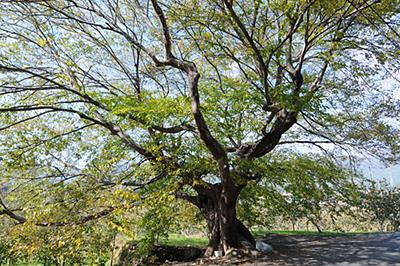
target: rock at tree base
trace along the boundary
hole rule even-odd
[[[272,252],[273,250],[272,246],[260,240],[257,240],[256,243],[256,249],[261,252],[265,254]]]

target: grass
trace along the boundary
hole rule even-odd
[[[203,247],[207,245],[208,241],[209,240],[205,237],[199,236],[184,236],[177,234],[170,234],[168,238],[169,239],[164,239],[160,241],[163,244],[174,246],[186,246]]]
[[[43,266],[44,264],[32,262],[20,262],[15,264],[11,264],[9,265],[20,266]],[[5,263],[4,265],[6,265]]]

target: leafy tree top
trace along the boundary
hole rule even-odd
[[[6,201],[16,202],[8,192],[2,213],[22,223],[31,220],[41,225],[62,225],[85,222],[144,201],[149,204],[170,200],[172,193],[190,200],[193,192],[219,182],[226,187],[244,187],[249,180],[261,180],[269,161],[268,154],[278,146],[285,144],[305,143],[319,146],[326,143],[333,143],[347,151],[351,148],[362,149],[387,161],[397,161],[399,152],[398,132],[399,102],[394,98],[393,89],[385,86],[384,80],[396,73],[399,63],[398,0],[372,1],[365,0],[239,1],[214,1],[58,0],[54,1],[4,1],[0,8],[0,123],[2,184],[24,193],[35,192],[30,198],[7,208]],[[64,221],[58,219],[66,215],[64,206],[80,206],[80,210]],[[49,212],[29,213],[38,206],[52,206]],[[96,209],[98,214],[87,214],[86,209]],[[24,217],[12,210],[25,210]]]

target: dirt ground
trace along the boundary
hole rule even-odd
[[[386,234],[366,234],[342,236],[307,236],[285,235],[270,235],[261,239],[274,247],[274,252],[268,255],[254,259],[217,259],[209,260],[199,259],[193,262],[179,263],[169,263],[164,265],[184,266],[182,265],[278,265],[351,265],[355,266],[362,265],[400,265],[400,233],[390,233]]]

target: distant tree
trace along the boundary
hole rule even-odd
[[[269,182],[266,169],[280,167],[266,156],[284,145],[314,145],[323,149],[325,144],[333,144],[343,151],[366,151],[388,161],[397,161],[399,152],[399,131],[396,124],[400,116],[398,100],[391,89],[382,82],[393,75],[399,65],[399,0],[298,0],[235,1],[227,0],[62,0],[46,1],[21,0],[1,2],[0,9],[0,94],[1,184],[10,189],[2,195],[0,213],[23,226],[34,225],[43,227],[76,226],[107,216],[115,223],[143,217],[142,229],[157,232],[171,225],[174,214],[169,208],[177,197],[196,205],[208,223],[209,243],[206,256],[218,249],[224,252],[233,247],[239,247],[242,241],[255,242],[250,232],[236,216],[236,207],[239,195],[249,182]]]
[[[383,232],[385,223],[389,223],[392,230],[396,231],[400,231],[400,188],[391,186],[385,182],[381,182],[371,181],[365,189],[362,195],[361,207],[371,216],[373,221],[377,222]]]

